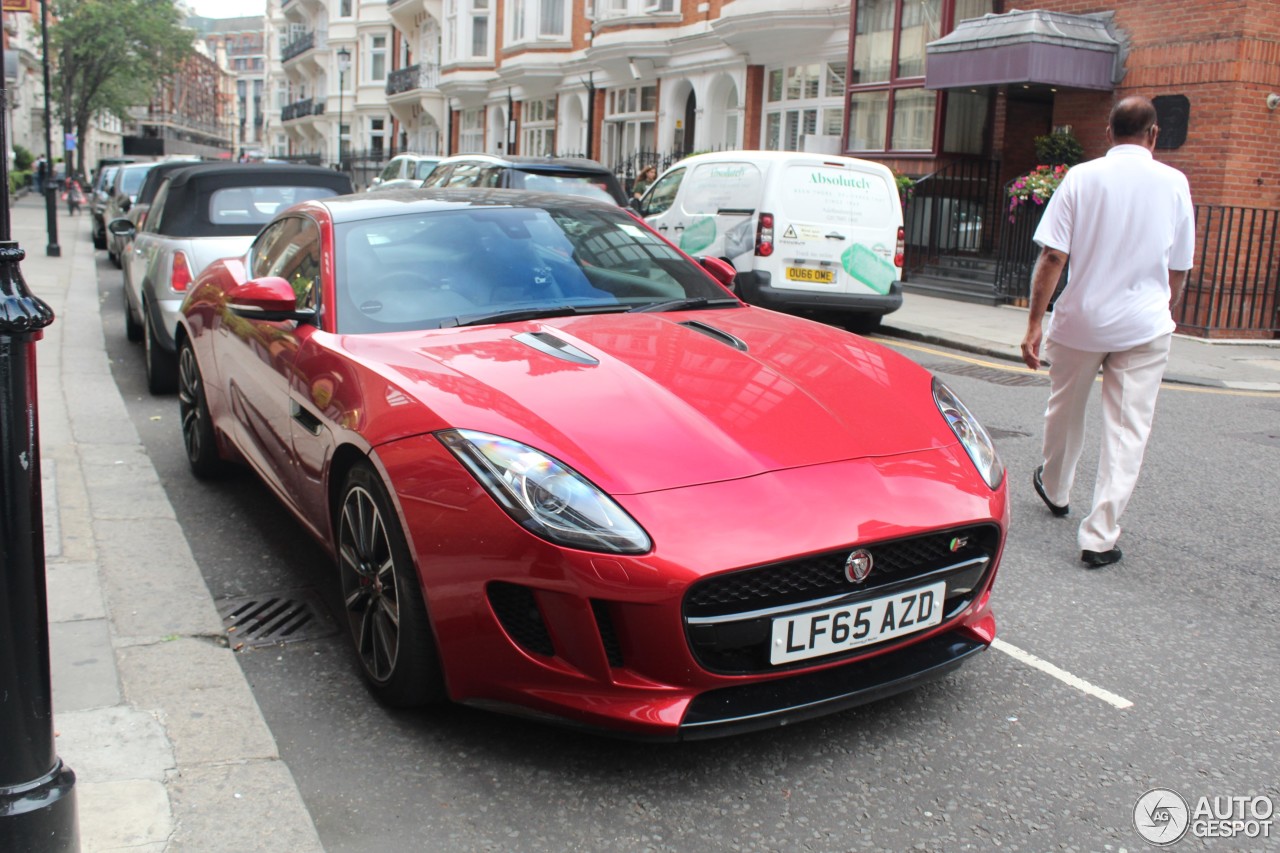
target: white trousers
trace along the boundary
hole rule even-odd
[[[1091,509],[1077,530],[1080,549],[1102,552],[1114,547],[1120,534],[1119,520],[1135,487],[1153,421],[1156,400],[1169,356],[1172,334],[1167,334],[1140,346],[1121,352],[1099,353],[1076,350],[1050,340],[1045,343],[1045,354],[1050,362],[1051,391],[1047,406],[1043,450],[1044,467],[1042,479],[1046,494],[1055,505],[1067,505],[1084,440],[1086,404],[1098,373],[1102,369],[1103,436]]]

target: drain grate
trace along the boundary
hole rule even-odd
[[[1035,386],[1048,386],[1050,382],[1047,376],[1018,369],[1005,369],[980,365],[965,364],[937,363],[924,366],[931,371],[972,378],[999,385],[1020,387]]]
[[[319,598],[311,590],[294,590],[221,600],[217,605],[231,647],[238,651],[246,648],[311,640],[332,634],[336,628]]]

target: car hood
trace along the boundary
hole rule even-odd
[[[527,443],[567,463],[612,494],[633,494],[754,476],[767,472],[856,458],[888,456],[956,443],[932,400],[930,374],[891,350],[831,327],[757,308],[658,314],[607,314],[411,334],[342,337],[341,348],[396,387],[387,392],[417,399],[434,414],[430,422],[492,433]],[[383,440],[402,437],[368,423]],[[409,434],[406,419],[396,418],[404,435]]]

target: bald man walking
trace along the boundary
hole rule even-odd
[[[1103,435],[1092,505],[1077,531],[1082,563],[1092,570],[1121,560],[1119,520],[1135,487],[1152,424],[1157,394],[1168,360],[1173,330],[1172,308],[1179,302],[1194,253],[1194,213],[1186,175],[1152,158],[1158,133],[1155,108],[1148,98],[1133,95],[1116,103],[1108,119],[1108,155],[1071,168],[1048,204],[1033,239],[1042,247],[1034,270],[1027,331],[1022,344],[1022,359],[1033,371],[1041,365],[1041,349],[1049,363],[1051,387],[1046,413],[1042,463],[1033,473],[1033,487],[1054,516],[1066,516],[1077,464],[1082,451],[1087,401],[1100,368],[1102,372]],[[1069,258],[1068,283],[1045,322],[1049,300]]]

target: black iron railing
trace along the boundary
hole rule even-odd
[[[315,31],[309,31],[285,45],[281,52],[281,61],[286,62],[315,47],[316,43],[316,35]]]
[[[1173,316],[1182,332],[1209,337],[1280,337],[1280,210],[1209,205],[1196,205],[1196,246],[1194,267],[1189,275],[1184,296]],[[1043,213],[1043,207],[1022,205],[1007,219],[999,248],[996,285],[998,293],[1005,302],[1025,303],[1029,296],[1032,271],[1039,249],[1031,239]]]
[[[1196,205],[1196,249],[1195,266],[1189,275],[1184,296],[1174,316],[1182,330],[1208,336],[1280,337],[1280,210],[1206,205]]]
[[[906,271],[917,271],[945,256],[963,255],[989,257],[992,253],[998,231],[1002,196],[998,182],[999,161],[966,159],[954,162],[914,183],[905,214]]]

